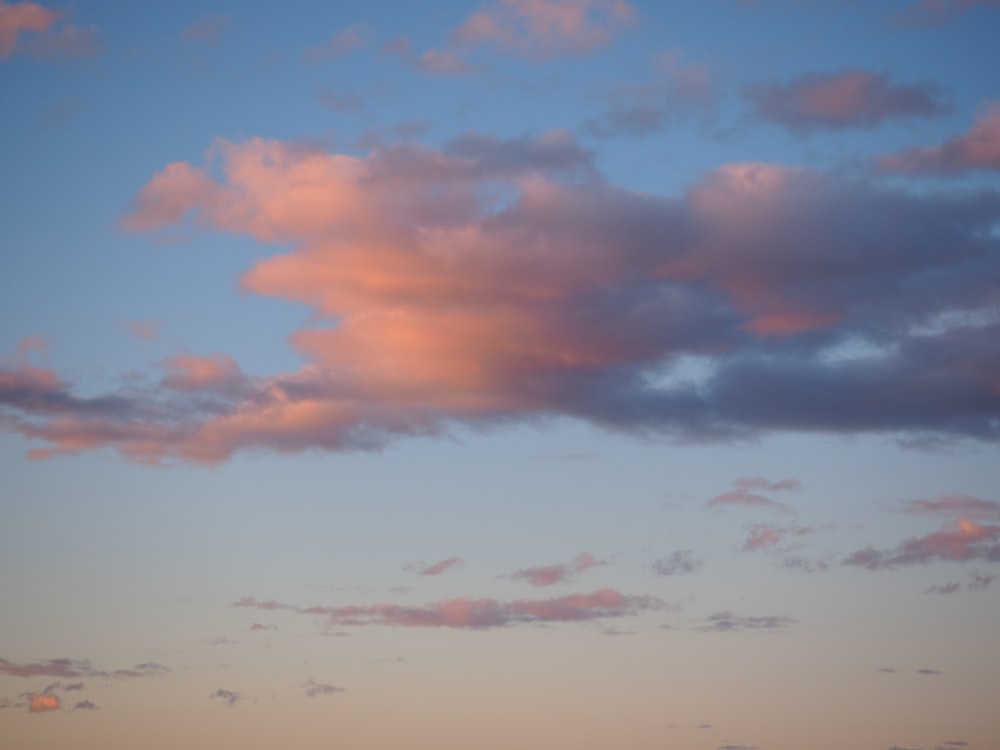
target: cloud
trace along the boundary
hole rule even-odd
[[[56,695],[47,693],[28,693],[29,703],[28,711],[31,713],[40,713],[58,710],[61,706],[60,698]]]
[[[937,676],[943,673],[938,670],[926,668],[922,668],[917,670],[917,674],[928,676]]]
[[[220,688],[209,696],[212,699],[220,699],[229,707],[233,706],[238,702],[243,699],[242,695],[236,692]]]
[[[52,28],[60,19],[61,13],[47,9],[35,2],[20,2],[14,3],[0,2],[0,61],[14,54],[18,46],[20,36],[25,33],[32,34],[37,34],[45,32]]]
[[[422,562],[416,563],[410,563],[405,566],[403,570],[411,570],[423,576],[437,576],[455,567],[461,566],[465,561],[459,557],[451,557],[440,561],[431,565],[427,565]]]
[[[895,13],[893,17],[899,24],[914,26],[937,26],[956,19],[966,11],[977,6],[1000,6],[1000,0],[920,0],[911,3],[909,7]]]
[[[337,59],[344,57],[354,51],[370,44],[374,34],[373,30],[365,24],[354,24],[334,33],[326,43],[320,46],[309,49],[306,53],[307,60],[318,61],[332,58]]]
[[[364,102],[361,96],[355,92],[338,93],[328,88],[323,88],[318,94],[320,101],[326,109],[336,113],[355,113],[364,110]]]
[[[400,37],[384,45],[384,51],[402,61],[415,70],[426,74],[446,76],[461,75],[466,75],[478,72],[479,68],[471,64],[453,50],[429,49],[421,54],[415,52],[407,38]]]
[[[267,624],[267,625],[255,622],[250,626],[249,631],[274,631],[278,630],[278,626],[271,624]]]
[[[887,75],[854,68],[831,73],[815,72],[803,74],[785,83],[760,84],[749,88],[745,93],[762,118],[779,124],[794,132],[801,133],[822,129],[873,128],[887,120],[916,117],[931,117],[946,112],[949,107],[940,88],[929,84],[903,85],[890,83]]]
[[[710,114],[717,97],[717,92],[707,66],[683,61],[683,54],[677,51],[661,55],[657,60],[655,74],[652,79],[641,83],[632,82],[616,84],[607,95],[607,109],[601,116],[588,120],[585,127],[589,134],[600,137],[621,136],[643,136],[661,131],[679,117],[701,116],[704,120]]]
[[[937,584],[929,586],[924,593],[945,595],[955,593],[962,590],[961,584],[954,582],[946,584]]]
[[[343,692],[345,688],[335,686],[327,684],[318,683],[311,679],[303,685],[306,696],[312,698],[321,695],[328,695]]]
[[[147,341],[152,341],[156,340],[159,334],[160,323],[156,322],[142,321],[130,321],[128,325],[129,332],[136,338]]]
[[[998,577],[997,575],[987,574],[980,571],[976,571],[972,574],[970,582],[965,586],[969,590],[982,590],[991,586],[992,584]]]
[[[1000,101],[989,101],[983,104],[968,133],[951,138],[940,145],[908,149],[895,154],[878,157],[876,163],[881,172],[948,177],[978,170],[1000,170]]]
[[[928,563],[934,561],[966,562],[971,560],[1000,561],[1000,525],[981,525],[966,519],[960,519],[954,524],[922,537],[915,537],[902,541],[895,549],[881,550],[870,547],[854,552],[843,561],[843,565],[858,565],[872,570],[891,569],[901,566]]]
[[[753,631],[765,630],[779,630],[797,622],[793,617],[768,615],[764,616],[740,616],[729,610],[712,613],[706,618],[707,624],[699,628],[701,631],[722,632]]]
[[[718,746],[717,750],[757,750],[757,746],[741,745],[726,744]]]
[[[635,21],[636,11],[627,0],[500,0],[484,6],[472,14],[452,35],[456,45],[469,47],[486,45],[535,58],[586,54],[606,44],[615,33]]]
[[[324,617],[331,626],[357,626],[374,625],[408,627],[441,627],[478,630],[522,624],[561,622],[578,622],[635,615],[642,611],[663,609],[667,603],[652,596],[628,596],[612,589],[602,589],[588,594],[573,594],[555,598],[504,602],[489,598],[474,599],[460,598],[445,600],[421,606],[405,606],[389,603],[363,605],[296,607],[281,604],[282,609],[292,609],[302,614]],[[253,597],[245,597],[232,606],[275,609],[272,602],[257,602]]]
[[[800,526],[779,527],[766,524],[754,524],[749,527],[748,537],[743,547],[743,551],[756,551],[764,549],[770,549],[776,546],[788,536],[801,536],[813,533],[814,529]]]
[[[217,354],[206,357],[187,355],[177,355],[165,361],[162,366],[168,373],[162,382],[162,388],[187,392],[240,392],[248,382],[234,359],[226,355]]]
[[[556,564],[545,566],[521,569],[514,572],[509,577],[516,580],[522,580],[536,587],[547,586],[571,581],[579,574],[593,567],[609,565],[607,561],[596,559],[592,554],[584,552],[568,564]]]
[[[122,223],[125,230],[156,231],[187,224],[205,231],[231,232],[280,247],[254,264],[240,280],[244,291],[308,305],[311,323],[288,338],[303,367],[246,379],[242,388],[118,388],[110,393],[84,396],[53,372],[21,363],[0,368],[0,427],[41,443],[30,455],[36,458],[108,447],[135,461],[219,463],[242,451],[373,450],[402,435],[443,435],[453,428],[567,417],[637,436],[683,441],[740,440],[772,432],[877,433],[902,439],[1000,439],[1000,357],[995,295],[1000,274],[1000,195],[994,191],[911,191],[782,165],[740,164],[722,166],[676,198],[633,192],[609,183],[571,133],[557,131],[505,140],[469,133],[437,149],[401,142],[360,157],[277,141],[216,142],[203,165],[171,163],[139,191]],[[734,486],[732,504],[747,504],[774,491]],[[218,367],[236,378],[236,362]]]
[[[701,569],[704,565],[704,561],[695,557],[692,549],[674,551],[668,556],[657,559],[652,565],[653,571],[658,575],[669,576],[692,573]]]
[[[799,489],[800,485],[797,480],[790,479],[773,482],[757,477],[741,477],[732,482],[734,489],[716,496],[707,501],[706,506],[715,508],[732,507],[763,508],[784,513],[792,513],[791,509],[787,506],[772,499],[765,495],[751,491],[760,490],[773,492]]]
[[[903,500],[899,503],[900,509],[905,513],[917,515],[941,515],[953,518],[965,518],[978,521],[1000,520],[1000,501],[985,500],[972,496],[960,494],[949,494],[940,496],[932,500],[922,498]]]
[[[98,706],[89,700],[84,700],[76,703],[73,708],[72,711],[83,710],[98,710],[100,706]]]
[[[65,678],[91,677],[104,678],[125,678],[159,676],[171,670],[167,667],[152,662],[135,665],[131,668],[108,670],[94,668],[88,660],[80,660],[61,658],[19,664],[0,658],[0,674],[21,677],[47,676]],[[72,686],[66,686],[66,690],[77,689]],[[57,682],[50,687],[54,688],[61,685]]]
[[[209,14],[190,24],[181,31],[181,38],[186,42],[199,42],[211,44],[215,42],[229,31],[231,24],[231,19],[227,16]]]

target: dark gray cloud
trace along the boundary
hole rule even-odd
[[[698,571],[704,566],[704,560],[697,558],[691,549],[673,551],[670,555],[655,560],[652,565],[652,569],[657,575],[668,576],[691,573]]]

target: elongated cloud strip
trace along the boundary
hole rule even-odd
[[[877,159],[877,165],[884,172],[914,175],[953,176],[976,170],[1000,170],[1000,101],[991,101],[984,104],[968,133],[951,138],[940,145],[908,149],[896,154],[883,156]]]
[[[778,123],[795,132],[804,132],[821,129],[872,128],[889,119],[935,116],[948,110],[941,90],[931,85],[906,85],[890,83],[886,75],[859,69],[848,69],[832,73],[806,73],[787,82],[753,86],[746,93],[762,118]]]
[[[423,576],[437,576],[453,568],[464,564],[464,560],[459,557],[451,557],[430,565],[427,565],[421,562],[408,564],[404,569],[413,571]]]
[[[145,232],[186,223],[292,247],[253,266],[241,279],[246,291],[307,304],[317,321],[292,335],[289,342],[308,364],[295,372],[248,379],[226,355],[171,360],[162,387],[83,397],[53,371],[20,363],[0,368],[0,426],[46,444],[31,453],[36,458],[109,446],[133,460],[221,462],[240,450],[346,450],[378,447],[394,436],[436,434],[457,423],[476,424],[562,414],[625,432],[686,440],[731,439],[772,430],[895,433],[909,438],[963,436],[992,441],[1000,437],[1000,323],[995,313],[1000,273],[1000,196],[995,192],[912,193],[777,165],[743,164],[721,167],[677,199],[636,193],[607,184],[571,133],[557,131],[505,140],[471,132],[435,150],[408,143],[381,149],[364,158],[273,141],[216,142],[204,168],[181,162],[169,165],[140,190],[122,225]],[[680,375],[691,361],[701,375]]]
[[[726,610],[711,614],[706,618],[707,624],[699,629],[704,631],[723,632],[774,630],[779,630],[797,622],[794,618],[774,615],[756,616],[739,615],[730,610]]]
[[[871,570],[891,569],[901,566],[940,561],[964,562],[972,560],[982,560],[988,562],[1000,562],[1000,525],[981,525],[969,520],[962,519],[955,524],[922,537],[914,537],[901,542],[895,549],[881,550],[870,547],[856,552],[844,559],[843,564],[863,566]]]
[[[517,580],[522,580],[534,586],[547,586],[567,582],[573,579],[579,574],[593,567],[609,565],[607,561],[599,560],[589,553],[584,552],[568,564],[556,564],[538,567],[520,569],[511,574],[510,578]]]
[[[113,678],[122,678],[158,676],[170,671],[168,667],[152,662],[135,665],[134,667],[109,671],[94,668],[89,661],[61,658],[20,664],[0,658],[0,674],[21,677],[47,676],[65,678],[90,677]]]
[[[331,625],[346,626],[376,625],[410,627],[443,627],[461,629],[487,629],[519,624],[584,621],[633,615],[642,611],[663,609],[666,605],[662,600],[649,596],[627,596],[613,589],[601,589],[589,594],[575,594],[547,599],[502,602],[491,598],[472,599],[456,598],[418,606],[408,606],[386,603],[334,607],[316,606],[305,608],[279,605],[303,614],[321,616]],[[232,605],[238,607],[276,609],[273,602],[257,602],[253,597],[245,597]]]
[[[753,490],[760,490],[774,492],[800,489],[800,485],[796,480],[790,479],[774,482],[758,477],[741,477],[732,482],[734,489],[711,498],[705,506],[713,508],[733,507],[764,508],[784,513],[792,513],[791,509],[787,506]]]
[[[906,513],[917,515],[935,515],[952,517],[956,519],[963,518],[980,521],[1000,521],[1000,501],[986,500],[968,495],[952,494],[942,496],[931,500],[923,498],[904,500],[899,503],[901,510]]]

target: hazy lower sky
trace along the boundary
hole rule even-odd
[[[703,0],[453,0],[446,2],[45,2],[0,2],[0,746],[26,750],[324,749],[997,750],[1000,742],[1000,69],[1000,4],[994,0]]]

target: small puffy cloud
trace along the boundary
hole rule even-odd
[[[303,686],[306,696],[311,698],[322,695],[329,695],[342,692],[346,689],[332,685],[320,683],[310,679]]]
[[[982,107],[968,132],[954,137],[939,145],[913,148],[889,155],[878,157],[876,163],[881,172],[945,177],[954,176],[978,170],[1000,171],[1000,101],[988,101]]]
[[[409,570],[423,576],[437,576],[453,568],[463,565],[465,561],[459,557],[451,557],[430,565],[420,562],[408,563],[403,570]]]
[[[946,112],[949,107],[940,87],[927,84],[906,85],[890,83],[887,75],[859,69],[846,69],[831,73],[812,72],[801,75],[787,82],[757,85],[749,88],[745,94],[754,105],[759,116],[799,133],[825,129],[873,128],[887,120],[915,117],[932,117]]]
[[[238,702],[243,699],[242,695],[236,692],[220,688],[210,695],[209,697],[214,700],[216,699],[220,700],[230,707],[234,706]]]
[[[309,49],[306,53],[307,60],[320,61],[331,58],[338,59],[346,56],[354,51],[370,44],[374,35],[374,30],[364,24],[354,24],[336,32],[322,45]]]
[[[655,560],[652,565],[653,571],[658,575],[669,576],[692,573],[701,569],[704,565],[704,561],[696,557],[691,549],[673,551],[670,555]]]
[[[881,550],[871,547],[857,551],[844,559],[843,564],[861,566],[873,570],[891,569],[902,566],[941,561],[964,562],[975,560],[994,562],[1000,561],[1000,525],[981,525],[966,519],[961,519],[954,524],[922,537],[913,537],[903,541],[893,549]]]
[[[457,45],[468,47],[487,45],[534,58],[586,54],[607,43],[613,34],[632,23],[636,15],[635,10],[627,0],[498,0],[477,10],[453,33],[453,40]]]
[[[6,3],[0,0],[0,61],[15,54],[24,53],[41,60],[55,60],[79,57],[89,57],[103,52],[104,46],[96,26],[80,27],[66,21],[64,12],[52,10],[33,2]]]
[[[769,615],[763,616],[750,616],[738,615],[729,609],[711,614],[706,618],[707,624],[698,629],[708,632],[729,632],[779,630],[797,622],[793,617]]]
[[[73,707],[72,711],[85,710],[90,711],[99,709],[99,707],[95,704],[89,700],[85,700],[79,701]]]
[[[571,581],[579,574],[593,567],[609,565],[608,561],[596,559],[592,554],[584,552],[572,561],[567,563],[520,569],[512,573],[509,577],[516,580],[522,580],[534,586],[547,586]]]
[[[49,693],[28,693],[28,701],[29,699],[28,709],[29,713],[40,713],[58,710],[61,706],[60,698],[57,695]]]

